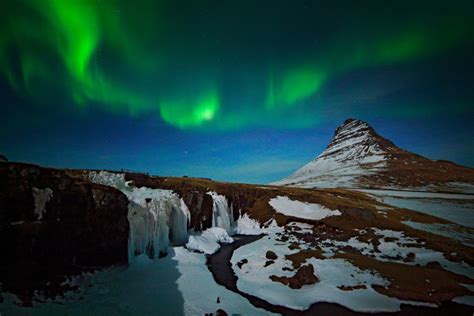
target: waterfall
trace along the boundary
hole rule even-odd
[[[191,219],[191,215],[189,210],[183,199],[180,199],[179,207],[177,204],[173,204],[173,210],[170,214],[169,221],[169,226],[171,229],[170,236],[173,246],[181,246],[186,244],[188,240],[188,229]]]
[[[227,199],[225,196],[217,194],[216,192],[211,191],[206,193],[211,195],[213,199],[212,226],[219,227],[225,229],[229,235],[233,235],[233,226],[234,222],[233,213],[233,206],[229,207]]]
[[[166,252],[169,246],[175,246],[190,245],[191,249],[202,251],[202,244],[213,251],[219,249],[219,242],[234,242],[229,236],[233,234],[234,219],[232,204],[230,208],[226,197],[211,191],[206,193],[213,198],[212,223],[213,228],[205,231],[201,234],[189,237],[188,230],[191,218],[190,211],[182,199],[170,190],[154,189],[144,187],[138,188],[130,185],[125,180],[125,174],[102,171],[89,173],[89,178],[92,182],[113,187],[124,193],[129,201],[127,216],[130,228],[128,246],[128,254],[129,262],[133,261],[136,256],[144,254],[151,258],[155,258]]]
[[[186,244],[188,237],[187,231],[190,220],[190,213],[184,201],[170,190],[153,189],[144,187],[138,188],[130,186],[124,179],[124,174],[119,174],[102,171],[100,172],[91,172],[88,177],[92,182],[110,186],[120,190],[126,195],[129,201],[128,212],[127,218],[130,226],[128,250],[129,262],[132,262],[136,255],[145,254],[152,258],[157,257],[162,253],[166,253],[167,248],[171,245],[178,246]]]

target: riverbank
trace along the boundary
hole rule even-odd
[[[222,244],[220,250],[214,254],[207,256],[207,266],[212,274],[215,281],[227,289],[240,295],[247,299],[252,305],[258,308],[262,308],[270,312],[285,315],[329,315],[352,316],[357,316],[368,315],[365,313],[355,312],[338,304],[321,302],[313,304],[308,310],[302,311],[295,310],[282,306],[272,304],[255,296],[240,291],[237,287],[237,278],[232,268],[231,259],[235,250],[243,246],[261,239],[264,235],[237,235],[233,237],[235,242],[231,244]],[[436,308],[408,305],[405,304],[401,306],[401,311],[389,313],[372,313],[369,315],[380,316],[416,316],[427,315],[440,316],[450,314],[472,316],[474,308],[469,306],[458,304],[453,301]]]

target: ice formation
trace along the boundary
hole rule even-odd
[[[227,200],[225,196],[217,194],[216,192],[211,191],[206,194],[211,195],[213,199],[213,203],[212,224],[215,227],[219,227],[225,229],[230,236],[233,232],[233,207],[229,205]]]
[[[212,227],[204,231],[199,235],[191,235],[186,246],[189,249],[194,250],[208,254],[212,254],[221,248],[220,247],[219,243],[231,243],[234,241],[232,237],[228,237],[234,233],[233,207],[229,205],[226,197],[210,190],[207,194],[211,196],[213,200],[212,223]]]
[[[139,188],[131,186],[125,181],[124,174],[103,171],[99,172],[91,172],[88,177],[92,182],[113,187],[123,192],[129,200],[128,220],[130,225],[129,246],[129,262],[141,254],[146,254],[151,258],[165,252],[170,245],[177,246],[186,245],[190,249],[206,253],[213,253],[219,249],[219,242],[234,242],[230,236],[233,232],[233,209],[229,205],[225,196],[220,195],[215,192],[207,192],[213,199],[213,209],[212,228],[206,230],[200,234],[196,234],[189,237],[188,232],[188,227],[190,220],[190,212],[184,201],[176,194],[169,190],[155,189],[144,187]]]
[[[232,237],[230,237],[225,229],[218,227],[212,227],[204,231],[199,235],[191,235],[187,244],[186,243],[186,248],[191,250],[195,250],[207,254],[212,254],[221,248],[220,247],[219,243],[231,243],[234,241]]]
[[[44,212],[45,214],[45,207],[47,202],[51,199],[53,195],[53,191],[49,188],[41,189],[39,189],[35,187],[34,186],[32,190],[35,203],[35,207],[34,212],[37,216],[37,220],[41,220],[43,217]]]
[[[259,235],[263,233],[263,230],[260,225],[258,221],[249,217],[249,215],[245,213],[245,214],[239,216],[235,226],[234,231],[236,234],[249,235]]]
[[[124,174],[113,173],[102,171],[100,172],[90,172],[89,178],[92,182],[113,187],[123,192],[129,200],[129,205],[128,218],[130,226],[129,243],[129,261],[133,260],[135,256],[142,254],[146,254],[151,258],[157,256],[161,253],[165,252],[170,244],[176,246],[183,245],[187,242],[188,236],[187,232],[190,215],[188,208],[179,196],[168,190],[145,188],[147,187],[137,188],[129,185],[124,178]]]

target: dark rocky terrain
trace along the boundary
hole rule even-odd
[[[3,291],[10,291],[23,297],[27,304],[34,290],[41,290],[51,297],[62,291],[57,286],[64,281],[64,275],[76,274],[86,269],[127,263],[127,248],[129,225],[127,218],[128,208],[127,198],[119,191],[110,187],[98,185],[67,175],[65,170],[49,169],[27,164],[11,163],[2,163],[0,167],[0,248],[2,255],[0,266],[0,279]],[[41,205],[40,197],[35,198],[35,193],[42,192],[51,192]]]

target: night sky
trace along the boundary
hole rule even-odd
[[[289,1],[209,1],[17,0],[0,2],[0,151],[11,160],[31,162],[51,167],[128,169],[165,175],[210,177],[217,180],[264,183],[280,179],[315,157],[329,142],[336,127],[349,117],[366,120],[380,133],[401,147],[434,159],[446,159],[474,167],[474,1]]]

